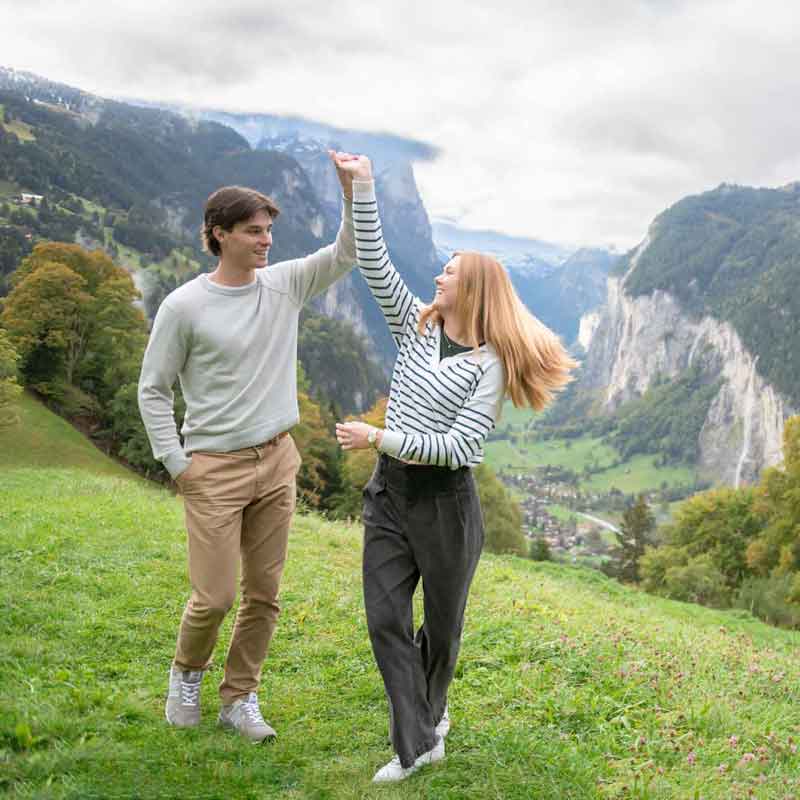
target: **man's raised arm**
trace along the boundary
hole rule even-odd
[[[315,252],[307,257],[288,262],[290,291],[301,305],[322,292],[353,268],[356,262],[356,252],[352,210],[352,195],[353,174],[339,167],[342,163],[357,158],[346,153],[328,152],[336,169],[342,188],[343,200],[341,224],[334,243]]]

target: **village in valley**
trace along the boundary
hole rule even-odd
[[[504,484],[514,492],[523,515],[523,528],[526,538],[532,543],[538,540],[546,541],[547,549],[555,560],[589,561],[597,565],[604,560],[615,541],[614,532],[618,528],[613,522],[587,513],[584,509],[601,503],[601,495],[594,493],[585,494],[573,486],[554,480],[554,469],[545,467],[532,473],[500,471],[498,476]]]
[[[601,567],[617,544],[616,535],[624,512],[640,495],[644,496],[658,524],[668,520],[678,502],[706,486],[693,471],[685,468],[657,466],[652,458],[639,456],[625,461],[601,439],[587,436],[571,439],[545,438],[537,427],[537,418],[530,412],[507,407],[504,411],[505,424],[495,431],[486,446],[487,460],[503,483],[517,500],[523,517],[523,531],[531,546],[531,553],[538,552],[556,560]]]

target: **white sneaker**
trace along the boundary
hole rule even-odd
[[[259,743],[267,739],[276,739],[276,732],[263,718],[260,709],[256,692],[251,692],[246,699],[239,699],[230,705],[223,705],[219,714],[218,721],[223,727],[234,730],[255,743]]]
[[[406,768],[402,767],[399,756],[395,755],[393,759],[376,772],[372,781],[376,783],[385,782],[396,782],[401,781],[413,774],[423,766],[437,762],[443,759],[445,755],[444,738],[438,738],[435,747],[419,756],[411,766]]]
[[[177,727],[194,727],[200,724],[201,717],[200,700],[200,692],[203,675],[203,670],[183,670],[172,664],[170,670],[168,694],[165,707],[165,715],[168,722]]]
[[[443,715],[440,721],[435,728],[435,734],[443,739],[448,735],[451,725],[448,710],[446,706]]]

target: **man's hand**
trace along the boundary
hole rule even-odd
[[[341,423],[336,423],[336,434],[337,440],[344,450],[363,449],[372,447],[368,440],[368,435],[374,427],[366,423],[355,421],[351,422]],[[382,431],[378,431],[377,445],[379,445],[382,437]]]
[[[338,177],[342,186],[343,193],[347,199],[352,199],[352,180],[372,180],[372,174],[371,162],[365,155],[357,155],[329,150],[329,155],[336,169]]]

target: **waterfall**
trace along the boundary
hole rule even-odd
[[[742,448],[737,465],[734,483],[734,488],[740,488],[742,470],[747,458],[750,447],[752,434],[752,421],[753,411],[755,404],[755,388],[756,366],[758,358],[756,357],[753,361],[748,382],[744,406],[743,431],[743,441]]]
[[[691,347],[688,357],[687,366],[691,366],[696,350],[700,342],[704,336],[704,332],[702,328],[699,328],[697,335],[694,340]]]

